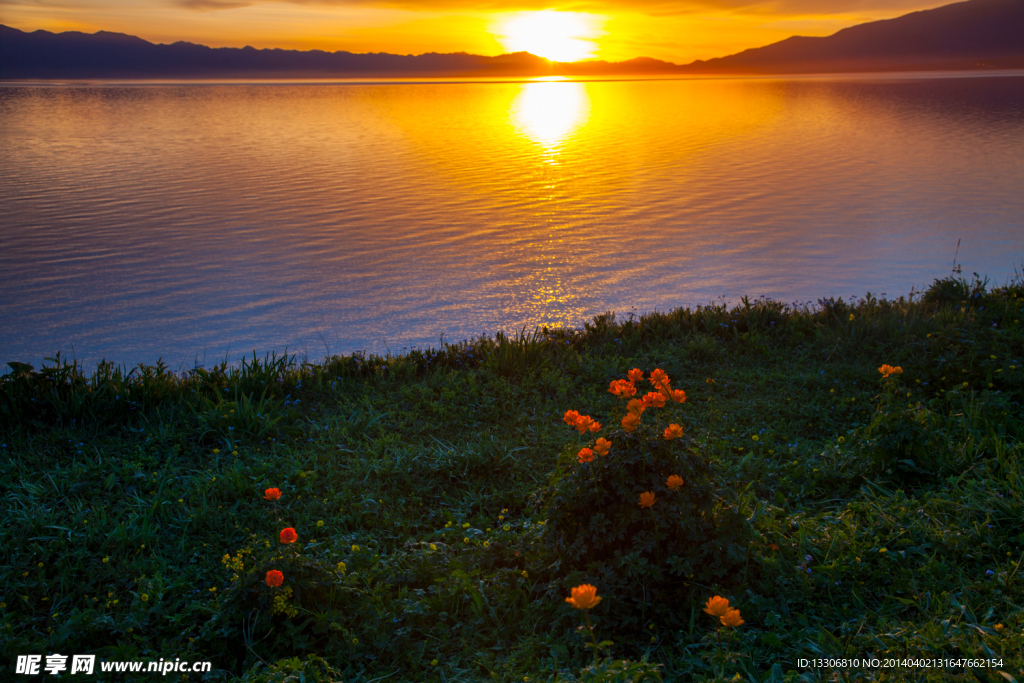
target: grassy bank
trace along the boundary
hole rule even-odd
[[[6,520],[0,529],[0,678],[13,681],[16,654],[96,654],[103,660],[209,660],[214,671],[171,680],[334,681],[421,680],[454,681],[648,680],[1023,680],[1024,468],[1020,462],[1024,389],[1024,282],[997,288],[951,276],[915,300],[824,301],[804,310],[764,301],[659,313],[624,321],[602,316],[580,330],[552,330],[477,340],[391,357],[342,356],[309,365],[276,356],[177,375],[160,366],[131,370],[102,366],[90,376],[63,360],[40,370],[17,364],[0,382],[0,485]],[[623,427],[627,403],[607,390],[635,367],[646,373],[634,399],[654,389],[649,372],[661,368],[687,400],[649,408],[634,432]],[[798,659],[895,659],[896,668],[839,669],[798,665]],[[746,622],[737,628],[722,627],[702,609],[714,595],[727,597]],[[564,600],[580,584],[594,584],[603,600],[591,610],[576,610]],[[985,667],[900,667],[908,659],[985,659]],[[562,417],[571,409],[603,423],[600,432],[574,430]],[[613,443],[607,456],[579,456],[599,435]],[[153,674],[98,674],[93,680],[153,680]],[[605,644],[596,661],[584,617]],[[280,543],[283,528],[295,528],[298,542]],[[669,423],[682,426],[681,438],[664,439]],[[282,586],[267,586],[268,571],[281,571]],[[900,366],[902,373],[883,378],[882,365]],[[650,491],[654,504],[637,504]]]

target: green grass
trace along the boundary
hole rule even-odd
[[[96,654],[107,660],[179,658],[213,661],[213,673],[189,680],[320,681],[641,680],[655,662],[663,680],[843,681],[1024,680],[1024,467],[1021,463],[1024,389],[1024,282],[999,288],[951,276],[914,300],[825,301],[804,310],[764,301],[651,314],[621,322],[603,315],[579,330],[537,330],[385,357],[354,355],[310,364],[275,356],[181,374],[160,365],[130,369],[106,364],[91,374],[61,358],[38,370],[17,363],[0,381],[0,489],[5,511],[0,542],[0,679],[12,681],[16,654]],[[545,522],[563,505],[552,497],[572,474],[572,455],[585,440],[560,419],[571,408],[601,420],[614,443],[625,443],[607,384],[634,367],[665,370],[689,398],[678,410],[687,432],[677,447],[707,465],[713,505],[743,512],[743,564],[690,579],[686,573],[670,579],[668,603],[625,602],[659,574],[642,554],[583,565],[559,550]],[[798,667],[798,658],[1001,658],[1001,668],[838,669]],[[604,654],[626,664],[594,659],[580,614],[564,602],[573,585],[594,583],[604,600],[589,613]],[[726,595],[743,613],[744,626],[721,634],[701,607],[714,594]],[[262,578],[275,567],[287,577],[281,589],[268,588]],[[299,532],[299,543],[282,547],[276,534],[289,525]],[[877,368],[884,363],[902,366],[904,373],[883,382]],[[281,488],[281,501],[263,500],[267,487]],[[608,529],[627,522],[609,511]]]

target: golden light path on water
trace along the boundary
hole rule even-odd
[[[536,155],[544,163],[548,164],[556,173],[562,147],[575,131],[586,123],[589,113],[590,101],[586,86],[581,83],[556,80],[541,80],[537,82],[523,84],[511,107],[509,120],[516,130],[537,145]],[[534,307],[551,311],[572,309],[571,303],[575,297],[570,287],[558,277],[558,267],[552,263],[543,264],[551,259],[541,250],[530,255],[533,262],[542,264],[535,274],[530,296]]]
[[[1024,77],[877,76],[848,78],[338,84],[0,85],[0,360],[36,362],[60,349],[87,361],[151,362],[162,356],[172,366],[285,348],[312,356],[363,349],[378,352],[536,325],[577,325],[605,311],[628,313],[764,295],[789,302],[870,293],[898,296],[948,273],[959,239],[958,263],[1002,283],[1024,259]]]

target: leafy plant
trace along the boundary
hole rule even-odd
[[[681,623],[679,606],[693,601],[697,585],[730,584],[737,580],[739,568],[746,564],[750,527],[737,505],[715,496],[711,468],[694,441],[684,435],[681,425],[671,421],[686,395],[671,388],[667,375],[658,369],[653,374],[652,389],[641,399],[630,399],[621,415],[622,430],[606,430],[589,417],[569,411],[564,419],[583,434],[609,434],[588,446],[572,445],[563,452],[543,496],[547,521],[547,542],[566,568],[599,581],[609,601],[606,620],[623,627],[634,627],[655,616],[669,623]],[[634,394],[642,372],[633,369],[630,380],[614,380],[609,389],[624,401]]]

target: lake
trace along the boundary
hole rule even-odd
[[[128,84],[0,84],[0,361],[34,362],[59,350],[92,364],[103,358],[131,364],[162,359],[177,369],[276,349],[313,357],[359,350],[381,353],[536,325],[573,326],[607,310],[623,314],[763,296],[792,303],[865,295],[904,296],[949,273],[955,261],[1003,285],[1024,262],[1024,74],[849,76],[829,78],[491,82]]]

